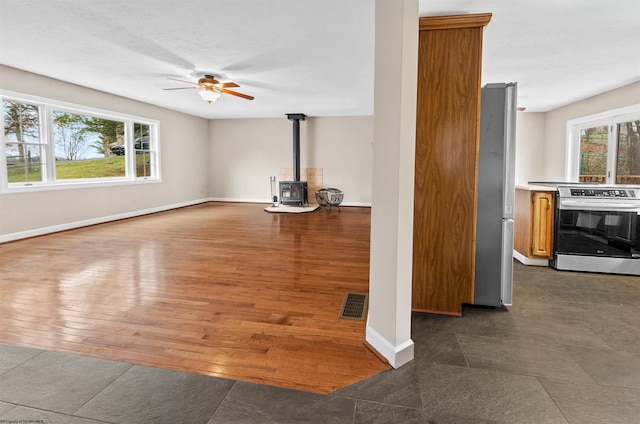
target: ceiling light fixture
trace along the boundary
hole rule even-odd
[[[199,91],[200,96],[206,101],[210,104],[218,99],[221,95],[219,92],[215,91],[213,87],[205,87],[205,90]]]

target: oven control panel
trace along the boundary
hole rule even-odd
[[[626,198],[630,197],[628,192],[626,190],[608,189],[581,188],[580,188],[574,188],[570,190],[571,197],[594,197],[617,198]]]

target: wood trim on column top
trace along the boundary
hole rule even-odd
[[[484,13],[480,14],[467,14],[457,15],[419,17],[419,30],[439,30],[478,27],[483,27],[488,24],[492,17],[492,13]]]

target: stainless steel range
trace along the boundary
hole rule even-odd
[[[556,269],[593,272],[640,275],[640,188],[589,186],[559,186],[556,195],[555,225],[554,232],[554,255],[550,265]]]

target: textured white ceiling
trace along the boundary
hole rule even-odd
[[[373,113],[374,10],[374,0],[42,0],[0,0],[0,63],[39,74],[207,118],[280,117],[287,113],[304,113],[310,116],[369,115]],[[484,82],[518,81],[519,85],[519,104],[529,111],[544,111],[640,80],[640,57],[637,53],[637,42],[640,31],[640,0],[420,0],[420,15],[493,12],[493,19],[485,31],[483,77]],[[256,97],[250,101],[226,95],[210,106],[193,90],[162,91],[181,84],[166,79],[170,77],[195,81],[207,72],[242,85],[236,90]]]

